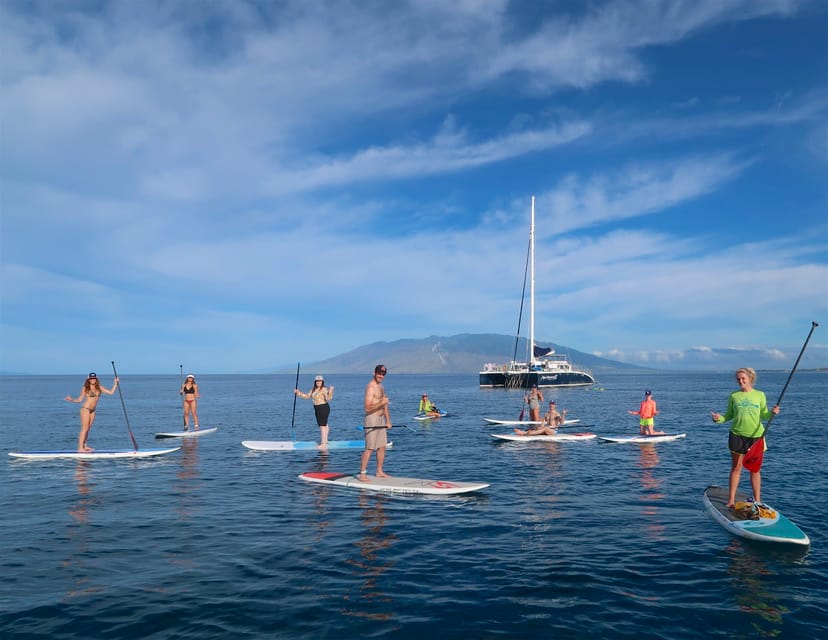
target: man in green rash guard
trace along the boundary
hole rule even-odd
[[[739,368],[734,375],[741,390],[731,393],[725,414],[711,412],[711,417],[716,424],[732,421],[729,437],[729,448],[731,453],[732,463],[729,481],[729,498],[726,506],[733,507],[741,473],[743,457],[754,443],[764,435],[765,428],[761,421],[779,413],[778,405],[768,410],[765,393],[753,388],[756,378],[756,372],[751,368]],[[750,479],[755,503],[761,503],[761,478],[760,471],[750,472]]]

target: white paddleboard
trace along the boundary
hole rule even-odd
[[[650,436],[637,434],[633,435],[611,436],[599,436],[600,440],[613,443],[649,443],[673,441],[686,437],[686,433],[681,433],[677,434],[672,434],[656,435]]]
[[[489,424],[505,426],[538,425],[544,424],[542,421],[530,421],[526,420],[522,421],[518,420],[500,420],[488,418],[484,418],[483,420]],[[579,419],[564,420],[563,425],[570,425],[580,423]]]
[[[726,507],[728,495],[728,489],[710,485],[705,491],[702,498],[706,511],[729,532],[740,537],[757,541],[790,544],[805,546],[811,544],[808,536],[796,525],[786,517],[765,503],[751,515],[749,509],[735,509]],[[746,506],[747,496],[740,492],[736,493],[736,507]]]
[[[290,451],[316,449],[320,450],[337,449],[355,449],[364,450],[365,446],[364,438],[359,440],[337,440],[329,441],[325,447],[314,441],[243,441],[241,444],[249,449],[261,451]],[[387,447],[393,447],[393,442],[388,442]]]
[[[216,432],[218,427],[213,427],[211,428],[201,428],[196,430],[192,430],[175,432],[160,432],[155,434],[155,439],[172,438],[177,438],[175,437],[185,438],[198,437]]]
[[[309,482],[352,488],[360,490],[403,495],[454,495],[478,491],[488,487],[489,483],[451,481],[423,479],[400,477],[380,478],[367,474],[367,482],[358,480],[355,474],[330,473],[322,472],[307,472],[299,475],[300,479]]]
[[[591,440],[597,438],[596,434],[590,433],[580,433],[576,434],[566,433],[559,433],[553,436],[549,435],[533,435],[523,436],[516,434],[490,434],[493,438],[510,441],[519,442],[528,442],[532,441],[547,442],[556,442],[579,441]]]
[[[181,447],[171,448],[153,448],[140,450],[126,449],[97,450],[83,453],[76,451],[39,451],[9,452],[9,456],[17,458],[45,460],[52,459],[76,459],[85,460],[108,459],[129,459],[151,457],[167,454],[178,451]]]
[[[446,416],[447,412],[443,411],[439,411],[439,416],[430,416],[424,413],[420,413],[412,417],[414,420],[423,421],[431,420]]]

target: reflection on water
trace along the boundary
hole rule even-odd
[[[314,508],[314,512],[318,517],[315,523],[317,528],[315,539],[315,543],[322,543],[324,534],[326,530],[330,525],[331,521],[328,517],[327,502],[331,491],[330,487],[316,485],[312,485],[312,491]],[[329,451],[320,449],[315,459],[312,470],[315,472],[323,473],[328,471],[329,464]]]
[[[547,480],[555,482],[559,481],[563,475],[561,461],[562,451],[561,444],[553,442],[545,442],[543,445],[544,449],[549,455],[544,456],[543,461],[544,476]]]
[[[532,449],[542,452],[541,456],[531,458],[533,468],[531,472],[534,479],[532,485],[527,489],[533,493],[534,499],[527,503],[526,512],[520,525],[525,531],[521,534],[520,548],[533,553],[541,553],[546,551],[550,544],[554,544],[554,538],[549,535],[555,528],[557,520],[565,515],[559,506],[561,488],[566,486],[567,478],[563,467],[565,444],[550,442],[528,444]],[[521,443],[521,447],[527,446]]]
[[[79,523],[87,523],[89,515],[88,511],[92,498],[91,486],[89,482],[89,473],[90,465],[89,461],[81,460],[77,464],[74,477],[77,487],[79,497],[73,508],[69,509],[69,514]]]
[[[176,508],[179,522],[186,522],[192,518],[194,510],[194,503],[199,489],[198,482],[198,438],[184,438],[181,447],[181,465],[179,471],[175,474],[178,480],[175,494],[179,497]]]
[[[69,558],[61,563],[61,568],[70,573],[70,582],[73,587],[64,593],[64,600],[88,595],[102,590],[102,586],[92,584],[86,568],[85,558],[89,555],[90,548],[88,543],[89,521],[90,508],[94,508],[96,501],[93,492],[94,485],[90,481],[90,473],[91,465],[89,461],[79,460],[75,469],[74,476],[78,494],[78,498],[68,511],[73,520],[68,527],[68,537],[75,544],[66,546],[69,552]]]
[[[780,595],[771,591],[777,572],[770,569],[766,560],[759,547],[754,547],[734,538],[725,551],[730,557],[728,572],[733,588],[735,602],[741,612],[755,615],[751,621],[752,630],[760,637],[776,637],[782,634],[783,616],[789,613],[789,609],[780,603]]]
[[[176,474],[176,481],[173,493],[176,497],[175,509],[177,526],[182,534],[180,544],[175,545],[168,554],[169,562],[179,568],[192,569],[199,566],[197,551],[192,543],[191,536],[187,534],[187,525],[192,521],[198,522],[198,504],[201,494],[201,485],[198,464],[199,459],[198,452],[199,443],[197,438],[183,438],[181,444],[180,466]]]
[[[660,462],[655,444],[646,443],[638,445],[640,453],[636,466],[640,473],[640,480],[643,490],[641,499],[645,502],[642,512],[646,519],[645,534],[656,542],[665,540],[664,526],[659,518],[659,509],[657,501],[663,500],[665,496],[661,491],[662,479],[655,474]]]
[[[389,620],[395,615],[392,611],[378,611],[377,606],[385,608],[393,600],[379,590],[378,579],[395,563],[391,561],[383,562],[383,552],[389,550],[398,539],[396,535],[383,533],[387,518],[382,506],[387,497],[360,492],[359,505],[363,510],[361,520],[365,534],[354,544],[359,551],[358,558],[346,560],[354,569],[355,577],[362,583],[356,595],[346,594],[345,599],[350,606],[342,609],[342,614],[379,620]]]

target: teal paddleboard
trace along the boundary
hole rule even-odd
[[[728,489],[716,486],[708,486],[703,495],[703,501],[706,511],[721,525],[732,534],[750,540],[765,542],[805,546],[810,544],[809,537],[795,524],[777,510],[764,503],[756,509],[751,509],[745,494],[737,491],[736,500],[736,508],[726,507],[728,496]]]

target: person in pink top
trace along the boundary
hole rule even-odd
[[[640,418],[640,435],[665,435],[663,431],[654,432],[654,418],[658,413],[656,403],[653,399],[651,390],[647,389],[645,392],[645,398],[641,403],[638,411],[627,411],[632,415],[638,415]]]

